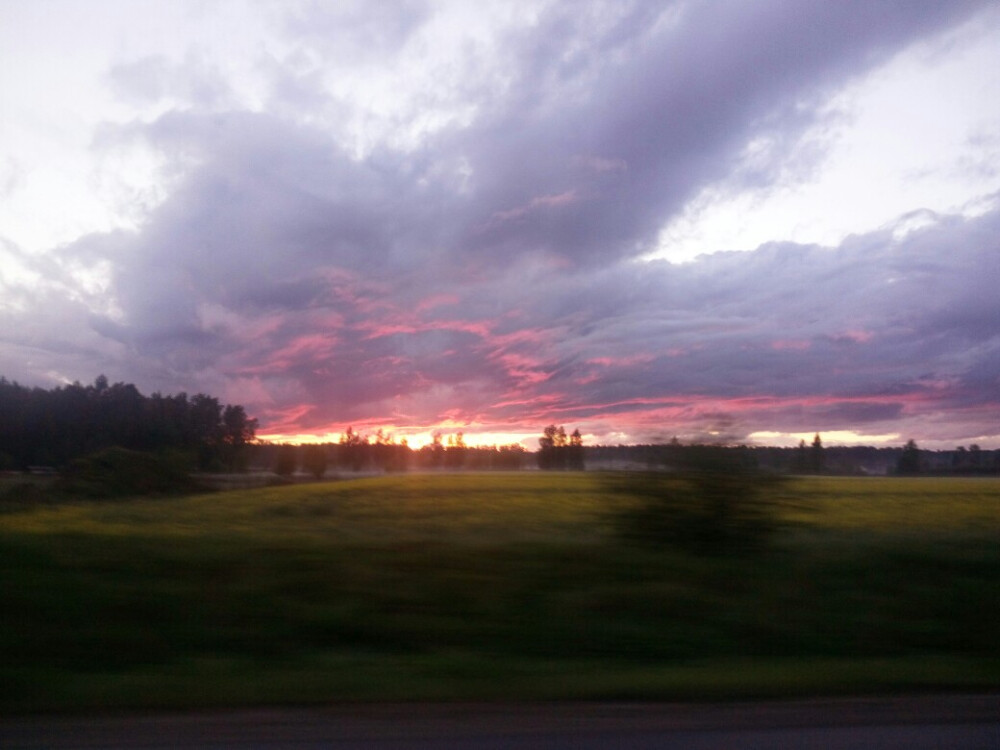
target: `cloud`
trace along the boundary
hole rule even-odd
[[[283,25],[288,36],[306,44],[315,45],[336,59],[355,64],[360,60],[369,63],[383,62],[385,57],[397,53],[428,18],[431,11],[430,4],[421,0],[396,0],[375,5],[359,0],[350,0],[332,5],[311,0],[297,5],[286,16]]]
[[[711,256],[689,265],[623,262],[609,268],[569,273],[556,268],[530,279],[513,273],[460,286],[451,284],[447,305],[422,306],[400,280],[365,296],[365,283],[345,275],[317,280],[303,295],[277,293],[278,304],[240,295],[189,326],[163,335],[161,305],[146,314],[156,327],[130,332],[140,352],[169,359],[176,370],[193,376],[205,368],[222,369],[230,379],[255,382],[255,392],[291,392],[309,407],[298,414],[301,429],[319,431],[326,426],[377,418],[421,424],[440,422],[445,411],[484,423],[522,427],[551,419],[600,427],[629,423],[638,438],[670,429],[690,437],[717,433],[742,439],[762,426],[789,431],[864,429],[871,433],[951,408],[978,409],[995,414],[1000,403],[1000,334],[987,323],[1000,317],[996,295],[977,297],[978,309],[970,313],[967,293],[998,273],[1000,212],[973,219],[945,221],[894,241],[891,230],[851,240],[840,247],[768,246],[753,252]],[[262,406],[278,414],[287,407],[274,398]],[[163,294],[190,293],[165,285]],[[495,301],[518,303],[503,311]]]
[[[163,55],[152,55],[126,63],[115,64],[109,72],[108,77],[114,93],[120,98],[135,104],[156,104],[167,98],[188,106],[213,107],[224,105],[230,100],[232,92],[220,70],[196,52],[190,50],[181,63],[175,64]]]
[[[171,104],[153,118],[104,126],[102,145],[142,143],[162,160],[172,189],[133,232],[86,236],[48,256],[50,282],[16,282],[35,297],[29,307],[1,310],[7,359],[27,345],[45,352],[45,372],[65,351],[62,370],[89,381],[97,371],[150,388],[235,394],[267,429],[323,433],[353,423],[423,428],[448,421],[484,425],[484,431],[529,431],[548,421],[582,424],[591,435],[626,434],[637,441],[666,435],[739,440],[759,431],[852,430],[881,434],[896,426],[939,427],[935,415],[957,409],[977,431],[999,409],[997,303],[991,282],[1000,276],[1000,210],[969,217],[929,214],[919,223],[851,236],[835,247],[770,242],[749,253],[719,253],[685,265],[639,260],[693,196],[720,179],[751,189],[812,170],[823,149],[804,137],[828,114],[822,103],[841,86],[866,74],[908,45],[969,18],[977,3],[733,3],[664,5],[641,3],[539,3],[521,20],[501,25],[492,46],[471,40],[459,59],[472,65],[467,77],[452,71],[445,93],[432,94],[418,74],[360,148],[338,116],[366,119],[379,107],[350,99],[330,81],[341,68],[400,64],[441,30],[435,4],[409,3],[372,10],[301,3],[277,27],[287,48],[257,61],[268,84],[260,108],[241,107],[219,67],[193,54],[180,66],[156,56],[117,66],[109,74],[122,97]],[[426,116],[428,122],[400,140],[393,123]],[[76,295],[49,313],[37,307],[61,290]]]

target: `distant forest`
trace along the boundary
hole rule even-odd
[[[562,426],[549,425],[540,430],[537,450],[531,453],[519,444],[499,446],[467,446],[461,432],[446,436],[436,435],[431,444],[415,450],[380,431],[364,436],[349,428],[336,443],[293,446],[256,441],[257,420],[248,417],[243,406],[222,404],[218,399],[204,394],[142,395],[133,384],[111,383],[102,375],[87,387],[78,383],[47,389],[26,387],[0,377],[0,470],[26,471],[43,467],[62,468],[76,459],[114,447],[167,456],[195,471],[212,472],[272,471],[283,476],[301,475],[323,477],[330,471],[381,472],[416,470],[514,470],[534,468],[553,470],[661,470],[685,465],[700,448],[679,443],[641,445],[585,446],[578,429],[568,435]],[[796,474],[898,474],[987,475],[1000,473],[1000,451],[983,450],[975,444],[946,451],[922,451],[912,440],[900,448],[850,447],[824,447],[818,434],[812,443],[793,448],[732,446],[748,461],[765,470]]]
[[[133,384],[111,383],[102,375],[91,385],[72,384],[48,390],[26,387],[0,377],[0,470],[27,470],[31,467],[63,467],[74,459],[114,447],[145,452],[164,453],[183,460],[193,469],[204,471],[239,471],[246,468],[257,425],[240,405],[223,405],[215,398],[204,394],[142,395]]]
[[[731,450],[745,452],[748,459],[760,469],[789,474],[844,475],[1000,475],[1000,450],[981,450],[977,445],[937,451],[920,449],[915,442],[911,441],[902,447],[842,446],[826,447],[819,442],[792,448],[760,446],[733,446]],[[684,465],[687,454],[699,447],[673,443],[664,445],[598,446],[585,448],[586,468],[604,470],[661,469]]]
[[[461,433],[415,450],[379,434],[367,439],[351,430],[336,443],[297,446],[259,444],[253,448],[252,467],[288,476],[298,473],[322,478],[329,471],[366,472],[387,472],[413,470],[508,470],[527,469],[619,471],[646,471],[669,470],[697,463],[704,445],[684,445],[678,442],[645,445],[587,446],[580,442],[550,443],[552,425],[540,434],[538,451],[530,452],[519,445],[466,447]],[[912,441],[905,446],[890,448],[863,446],[824,447],[820,441],[793,448],[749,446],[731,446],[724,449],[739,454],[740,462],[765,471],[787,474],[842,475],[1000,475],[1000,451],[982,450],[976,445],[945,451],[922,450]]]

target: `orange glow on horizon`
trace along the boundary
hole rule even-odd
[[[397,444],[405,439],[408,446],[416,450],[431,444],[436,433],[440,435],[442,444],[447,446],[449,437],[462,433],[465,445],[469,447],[486,447],[519,444],[529,450],[536,450],[537,440],[542,434],[542,430],[501,432],[495,431],[478,431],[473,427],[464,428],[460,425],[443,425],[430,428],[401,428],[388,425],[377,425],[372,427],[354,427],[354,432],[373,442],[379,428],[388,439]],[[341,430],[312,433],[263,433],[256,435],[259,440],[275,443],[284,443],[298,445],[310,444],[339,443],[347,428]]]

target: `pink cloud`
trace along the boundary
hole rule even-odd
[[[266,431],[262,431],[261,438],[267,439],[267,434],[299,434],[302,430],[301,426],[304,417],[314,408],[309,404],[297,404],[278,409],[273,408],[265,411],[263,416],[267,426]]]
[[[604,367],[626,367],[641,364],[647,364],[656,358],[648,353],[624,357],[597,357],[586,360],[587,364],[597,365]]]
[[[784,339],[771,342],[771,348],[778,351],[788,350],[797,351],[803,351],[811,348],[811,342],[807,340],[797,339]]]
[[[863,343],[868,343],[874,338],[874,334],[865,330],[849,330],[831,337],[836,342]]]
[[[491,405],[490,409],[501,409],[513,406],[522,407],[526,407],[530,406],[534,407],[543,406],[548,408],[564,399],[563,394],[545,394],[543,395],[534,396],[518,399],[512,399],[501,401]]]
[[[550,330],[546,329],[536,329],[524,328],[508,333],[491,336],[490,343],[499,348],[510,347],[520,344],[546,344],[550,342],[552,338],[552,334]]]
[[[436,294],[419,301],[415,308],[417,312],[422,312],[443,306],[456,305],[461,301],[459,296],[452,294]]]
[[[541,209],[558,208],[574,204],[580,199],[577,191],[573,189],[559,194],[552,194],[535,197],[528,203],[511,209],[494,212],[485,228],[490,228],[514,220],[518,220]]]
[[[502,366],[508,375],[518,381],[519,387],[526,387],[538,385],[545,382],[551,377],[551,373],[543,370],[543,363],[532,357],[516,353],[505,353],[493,356]]]
[[[481,337],[488,337],[491,328],[485,323],[470,321],[448,320],[450,321],[436,321],[403,323],[380,323],[376,322],[364,323],[358,326],[360,330],[368,332],[365,338],[369,340],[389,336],[401,334],[412,334],[430,331],[444,330],[471,333]]]
[[[268,351],[261,361],[257,357],[244,356],[243,360],[251,360],[251,363],[237,368],[240,375],[259,375],[278,374],[296,367],[304,361],[313,362],[330,358],[340,340],[335,334],[323,333],[297,335],[283,346],[273,351]]]
[[[573,157],[572,161],[575,165],[580,166],[597,173],[610,173],[627,171],[628,167],[626,160],[618,158],[606,158],[594,156],[578,156]]]

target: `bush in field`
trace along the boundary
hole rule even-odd
[[[910,439],[905,445],[899,457],[896,468],[896,473],[902,475],[912,475],[920,473],[921,467],[921,459],[920,450],[914,440]]]
[[[615,515],[614,522],[618,535],[628,541],[655,546],[670,546],[702,554],[724,555],[749,553],[765,547],[776,527],[776,508],[771,494],[782,479],[758,471],[750,455],[744,450],[695,446],[688,449],[688,460],[675,472],[646,472],[610,474],[605,481],[606,489],[614,494],[631,498],[633,502]]]
[[[327,449],[325,445],[306,445],[302,447],[302,468],[310,474],[316,479],[321,479],[327,470],[328,462]]]
[[[94,498],[105,498],[144,495],[162,495],[189,492],[200,488],[188,474],[181,462],[151,454],[114,447],[73,461],[63,471],[56,483],[56,489],[64,494]]]
[[[48,502],[50,498],[47,491],[48,487],[48,481],[35,481],[23,479],[0,483],[0,513],[4,510],[15,510],[26,507],[35,506]]]
[[[298,458],[296,446],[289,444],[281,444],[277,450],[277,454],[275,459],[274,472],[282,477],[291,477],[295,472],[298,465]]]

